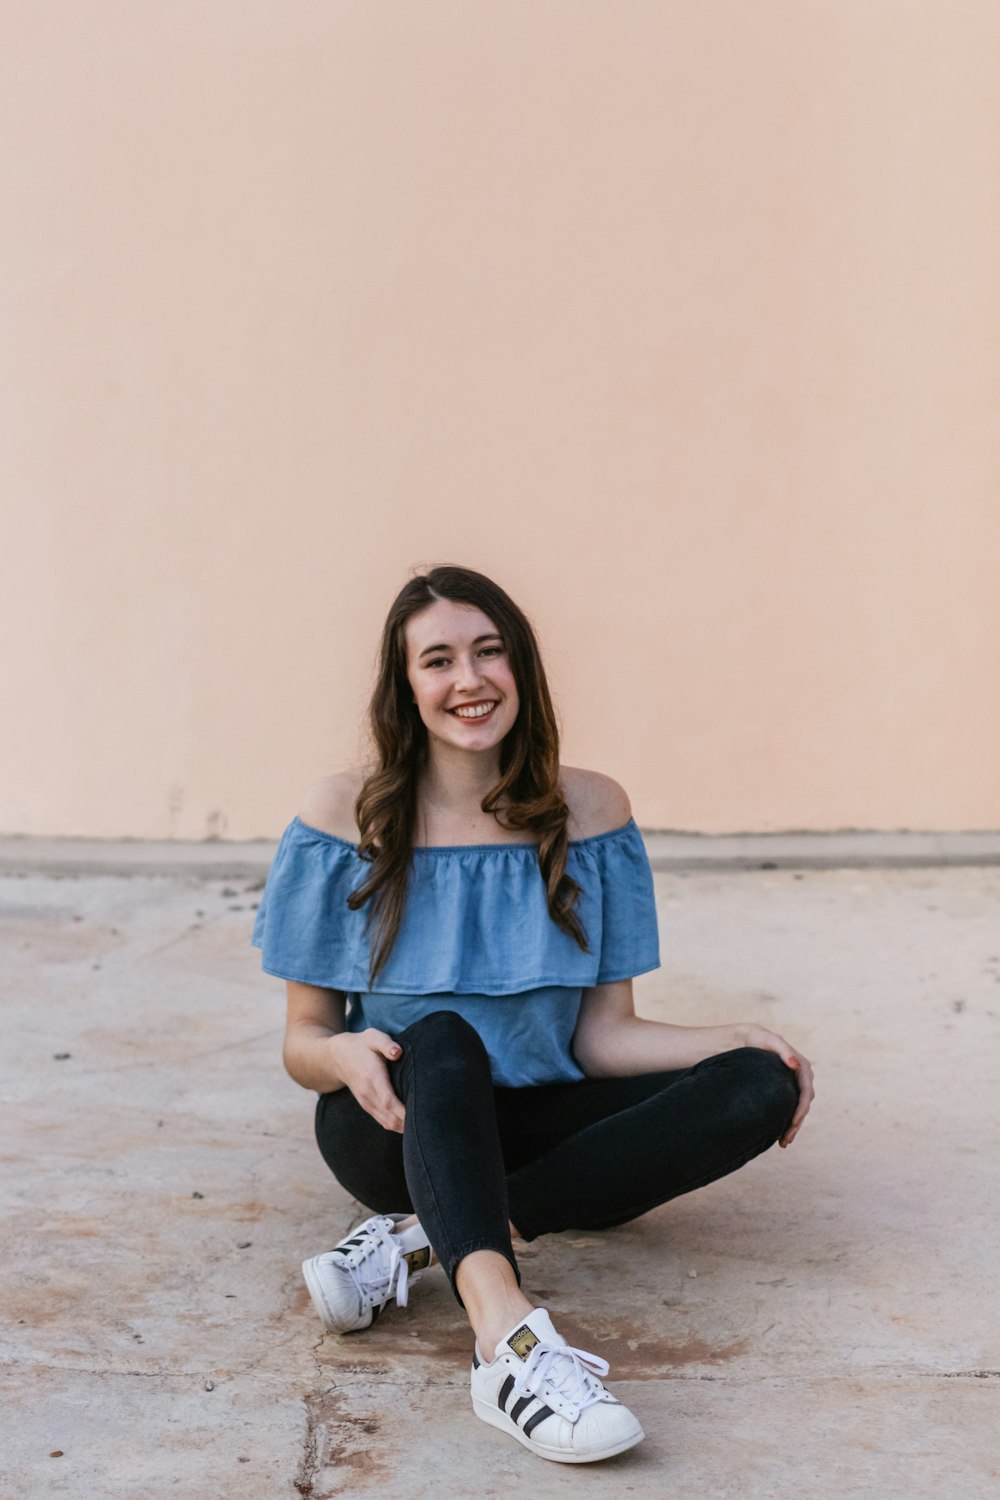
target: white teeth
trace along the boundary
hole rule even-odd
[[[470,708],[460,708],[453,710],[458,717],[471,718],[481,717],[490,712],[495,705],[495,701],[490,703]]]

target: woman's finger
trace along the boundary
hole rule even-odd
[[[404,1124],[404,1113],[401,1106],[398,1110],[385,1113],[383,1120],[381,1122],[386,1129],[396,1133],[403,1134]]]
[[[366,1111],[385,1129],[398,1133],[402,1133],[405,1116],[405,1111],[400,1101],[395,1100],[395,1107],[379,1098],[359,1098],[359,1102]]]
[[[398,1043],[390,1036],[375,1029],[369,1029],[363,1034],[370,1048],[377,1054],[391,1060],[399,1059],[402,1050]]]
[[[404,1106],[392,1088],[383,1066],[380,1078],[376,1078],[367,1095],[367,1102],[362,1100],[363,1105],[384,1128],[401,1133],[405,1116]]]
[[[798,1132],[808,1112],[815,1095],[811,1066],[806,1058],[798,1057],[799,1101],[795,1112],[787,1130],[778,1143],[785,1148],[791,1144]]]

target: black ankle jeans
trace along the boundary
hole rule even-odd
[[[355,1198],[377,1212],[416,1212],[455,1289],[455,1271],[463,1256],[487,1248],[505,1256],[521,1281],[509,1233],[509,1220],[527,1241],[555,1231],[609,1227],[631,1220],[658,1205],[728,1174],[771,1146],[789,1125],[798,1101],[797,1077],[774,1052],[748,1047],[723,1052],[684,1070],[518,1088],[494,1086],[484,1045],[471,1025],[453,1012],[441,1011],[422,1018],[397,1036],[403,1056],[388,1066],[393,1085],[407,1112],[403,1134],[385,1130],[359,1105],[347,1087],[319,1096],[315,1129],[321,1153],[339,1183]]]

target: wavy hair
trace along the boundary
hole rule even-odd
[[[585,931],[574,909],[582,888],[566,871],[568,844],[568,808],[559,789],[559,732],[538,645],[530,620],[501,587],[482,574],[456,565],[441,565],[411,579],[392,602],[382,633],[376,680],[366,715],[376,766],[363,784],[354,808],[360,835],[358,853],[373,869],[347,899],[352,911],[370,902],[367,927],[371,932],[369,984],[373,983],[389,959],[402,923],[417,810],[417,780],[428,759],[428,736],[408,680],[405,629],[408,619],[438,599],[475,607],[490,619],[502,638],[519,697],[519,714],[500,746],[500,776],[481,802],[482,811],[492,813],[502,829],[530,831],[537,843],[538,863],[551,919],[589,953]],[[501,819],[498,807],[507,798]]]

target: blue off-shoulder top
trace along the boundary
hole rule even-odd
[[[494,1083],[514,1088],[583,1078],[571,1048],[584,988],[636,976],[660,966],[652,874],[642,837],[633,819],[618,829],[569,843],[566,868],[582,887],[576,910],[591,949],[587,954],[550,917],[534,843],[415,847],[412,852],[404,914],[393,952],[373,986],[369,979],[368,906],[350,911],[346,897],[367,878],[370,868],[349,841],[308,826],[297,817],[285,828],[272,863],[253,928],[252,943],[261,949],[263,971],[278,977],[347,993],[347,1026],[356,1032],[372,1026],[395,1036],[422,1016],[444,1008],[459,1013],[473,1025],[487,1047]]]

